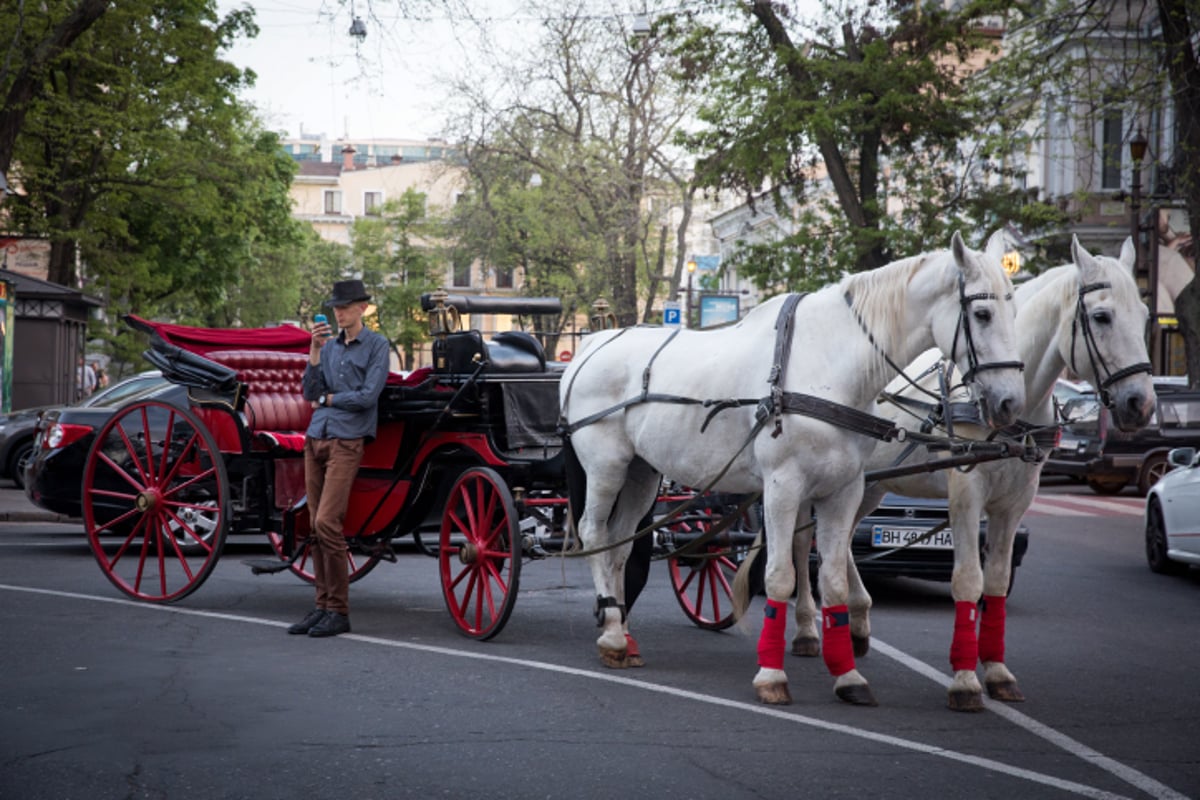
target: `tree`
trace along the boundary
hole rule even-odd
[[[1122,121],[1121,142],[1100,156],[1108,167],[1122,167],[1127,142],[1141,129],[1150,139],[1149,160],[1143,174],[1153,178],[1150,188],[1158,195],[1155,201],[1182,205],[1188,213],[1192,242],[1200,241],[1200,81],[1195,43],[1200,35],[1200,6],[1191,0],[1157,0],[1153,3],[1124,3],[1113,0],[1057,0],[1035,8],[1036,13],[1013,16],[1013,31],[1006,65],[1049,106],[1043,118],[1063,118],[1075,132],[1078,151],[1091,157],[1096,149],[1096,130],[1108,117]],[[1175,300],[1175,311],[1184,339],[1189,376],[1194,387],[1200,384],[1200,287],[1193,280]],[[1096,201],[1098,192],[1089,197],[1073,198],[1075,205]],[[1151,233],[1151,246],[1157,246],[1157,238]]]
[[[41,95],[48,67],[100,18],[109,8],[110,0],[85,0],[69,3],[40,0],[36,4],[27,0],[15,0],[6,11],[0,11],[0,40],[8,43],[0,73],[0,88],[3,92],[3,103],[0,107],[0,175],[5,175],[11,165],[17,139],[23,127],[30,103]]]
[[[624,26],[625,18],[588,16],[580,3],[570,8],[544,4],[532,11],[544,19],[542,40],[518,56],[496,57],[487,65],[471,65],[472,76],[454,86],[462,107],[454,138],[473,143],[466,152],[488,163],[471,171],[473,180],[484,180],[484,172],[491,169],[490,186],[472,186],[472,196],[482,203],[501,197],[516,199],[534,171],[543,178],[542,197],[553,198],[555,206],[526,204],[525,211],[546,210],[545,219],[582,238],[582,246],[565,249],[532,238],[535,220],[511,228],[519,237],[506,245],[505,259],[524,254],[527,266],[552,270],[584,270],[589,275],[575,279],[563,275],[562,287],[599,285],[623,324],[637,322],[639,293],[645,289],[650,218],[645,209],[647,197],[668,192],[663,165],[677,165],[683,154],[671,149],[671,136],[686,115],[686,107],[671,89],[669,78],[660,67],[662,43],[657,37],[637,38]],[[486,90],[473,78],[476,74],[508,75],[499,91]],[[591,261],[570,263],[579,250],[587,251]],[[494,170],[494,165],[506,161],[523,169]],[[530,257],[535,246],[542,251],[537,265]],[[517,181],[511,189],[500,188],[504,180]]]
[[[794,234],[741,260],[738,273],[754,278],[761,288],[813,288],[844,271],[879,267],[898,256],[945,244],[954,229],[983,232],[1011,218],[1044,221],[1055,213],[995,181],[1010,167],[995,160],[996,140],[1011,137],[1019,124],[994,85],[982,92],[966,75],[995,54],[995,43],[976,25],[996,4],[968,3],[953,11],[928,4],[825,8],[825,20],[802,20],[777,3],[709,0],[701,13],[678,13],[669,24],[682,76],[704,99],[699,116],[704,126],[681,139],[700,156],[698,178],[703,186],[740,191],[751,202],[772,202],[778,210],[798,209]]]
[[[424,194],[410,188],[399,198],[385,202],[378,217],[365,217],[355,220],[352,233],[354,266],[361,272],[364,283],[372,291],[377,309],[374,319],[380,331],[402,357],[403,365],[412,368],[418,346],[428,340],[428,330],[420,304],[420,296],[437,288],[442,271],[438,254],[441,237],[440,221],[426,215]]]

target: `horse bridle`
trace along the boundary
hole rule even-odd
[[[1098,393],[1101,401],[1106,408],[1112,409],[1112,399],[1108,389],[1115,383],[1127,377],[1140,373],[1153,374],[1153,365],[1149,362],[1138,362],[1115,371],[1111,369],[1100,352],[1096,343],[1084,297],[1087,293],[1112,288],[1111,282],[1098,282],[1090,284],[1080,284],[1077,297],[1076,312],[1072,321],[1072,329],[1070,355],[1072,372],[1079,374],[1075,361],[1075,346],[1078,331],[1082,331],[1082,336],[1088,356],[1093,375],[1098,379],[1104,376],[1098,388]]]
[[[965,342],[968,369],[961,378],[964,384],[970,383],[978,373],[989,370],[1008,369],[1024,370],[1024,363],[1020,361],[979,362],[971,329],[969,311],[971,303],[981,300],[996,300],[999,296],[992,292],[983,292],[967,295],[965,291],[965,279],[961,271],[958,276],[958,285],[960,301],[960,312],[950,354],[951,361],[957,364],[957,349],[960,332]],[[1004,299],[1011,301],[1013,295],[1009,292]]]

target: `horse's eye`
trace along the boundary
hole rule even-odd
[[[973,315],[976,320],[981,323],[989,323],[992,319],[992,310],[985,308],[978,308],[980,309],[975,309]]]
[[[1098,310],[1092,314],[1093,321],[1102,325],[1109,325],[1112,321],[1112,316],[1110,312],[1106,310]]]

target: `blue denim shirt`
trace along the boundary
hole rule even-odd
[[[387,340],[381,334],[364,327],[355,339],[346,343],[344,330],[323,345],[318,366],[308,364],[303,375],[302,390],[304,399],[312,401],[326,394],[331,395],[328,405],[314,409],[307,435],[312,438],[365,439],[370,442],[375,437],[378,415],[377,404],[388,377],[389,347]]]

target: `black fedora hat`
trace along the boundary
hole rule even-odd
[[[333,296],[323,303],[325,307],[345,306],[353,303],[369,301],[371,297],[361,280],[356,279],[335,282],[333,289]]]

